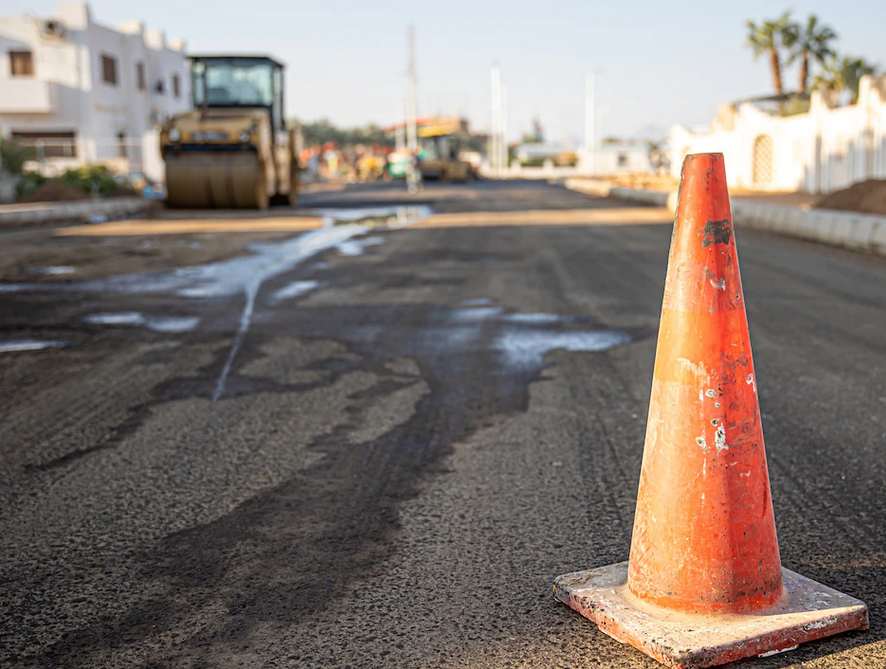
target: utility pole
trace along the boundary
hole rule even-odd
[[[407,170],[407,180],[408,188],[411,193],[418,190],[418,180],[419,176],[416,164],[418,149],[417,127],[416,92],[415,37],[414,24],[410,24],[408,30],[408,59],[407,82],[407,121],[407,145],[410,155],[410,161]]]
[[[491,171],[496,174],[501,169],[502,123],[502,95],[501,72],[500,66],[496,63],[492,66],[491,77],[491,113],[490,138],[488,152]]]
[[[500,163],[502,171],[509,169],[507,131],[508,127],[507,104],[507,89],[506,85],[502,84],[501,91],[501,137],[500,144],[501,156]]]

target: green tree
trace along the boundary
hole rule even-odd
[[[307,123],[300,123],[306,146],[321,145],[328,142],[332,142],[342,146],[352,146],[356,144],[370,144],[393,145],[393,140],[385,135],[378,125],[370,123],[363,127],[351,128],[341,128],[335,125],[325,118]]]
[[[759,25],[749,19],[746,23],[748,31],[746,45],[752,49],[755,58],[768,53],[770,67],[776,94],[783,95],[783,86],[781,68],[781,56],[780,51],[787,28],[790,24],[790,12],[788,11],[775,20],[762,21]]]
[[[792,64],[796,61],[800,60],[799,87],[799,93],[806,93],[810,74],[810,58],[823,65],[827,58],[836,55],[829,43],[837,38],[835,31],[828,26],[820,23],[816,14],[810,14],[805,24],[790,22],[784,29],[781,36],[783,44],[788,50],[787,64]]]

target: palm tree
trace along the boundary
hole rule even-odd
[[[860,80],[862,76],[870,74],[875,74],[878,68],[877,66],[868,62],[864,58],[844,57],[841,62],[840,66],[842,79],[846,88],[851,91],[851,102],[854,103],[858,100]]]
[[[839,58],[834,54],[823,63],[823,71],[813,80],[813,87],[833,92],[848,89],[851,95],[851,104],[858,101],[860,78],[867,74],[876,74],[879,67],[866,61],[864,58],[848,56]]]
[[[836,55],[828,43],[837,38],[837,34],[828,25],[819,24],[817,15],[811,14],[807,19],[806,26],[792,22],[787,25],[781,35],[784,46],[789,49],[787,64],[791,64],[799,58],[800,64],[799,93],[806,93],[810,69],[810,58],[814,58],[819,64],[823,64],[828,57]]]
[[[790,21],[790,12],[788,11],[776,20],[764,21],[758,25],[749,19],[746,23],[748,34],[746,43],[753,51],[755,59],[766,52],[769,56],[770,64],[776,94],[782,95],[784,91],[781,74],[781,63],[779,49],[783,44],[783,38]]]
[[[813,89],[831,92],[842,90],[845,86],[840,60],[836,57],[836,53],[826,58],[822,65],[820,72],[814,78],[812,84]]]

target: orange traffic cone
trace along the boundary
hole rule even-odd
[[[639,649],[670,667],[699,668],[795,648],[798,644],[840,632],[868,627],[867,607],[862,602],[781,567],[777,543],[755,378],[722,154],[690,154],[684,162],[664,295],[640,483],[629,562],[560,576],[554,586],[555,597],[597,623],[604,632]]]

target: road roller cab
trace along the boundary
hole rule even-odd
[[[161,153],[166,164],[167,204],[172,207],[241,207],[265,209],[271,200],[292,204],[297,200],[298,170],[294,132],[286,127],[283,104],[283,64],[267,56],[191,56],[193,109],[170,118],[162,127],[160,137]]]

